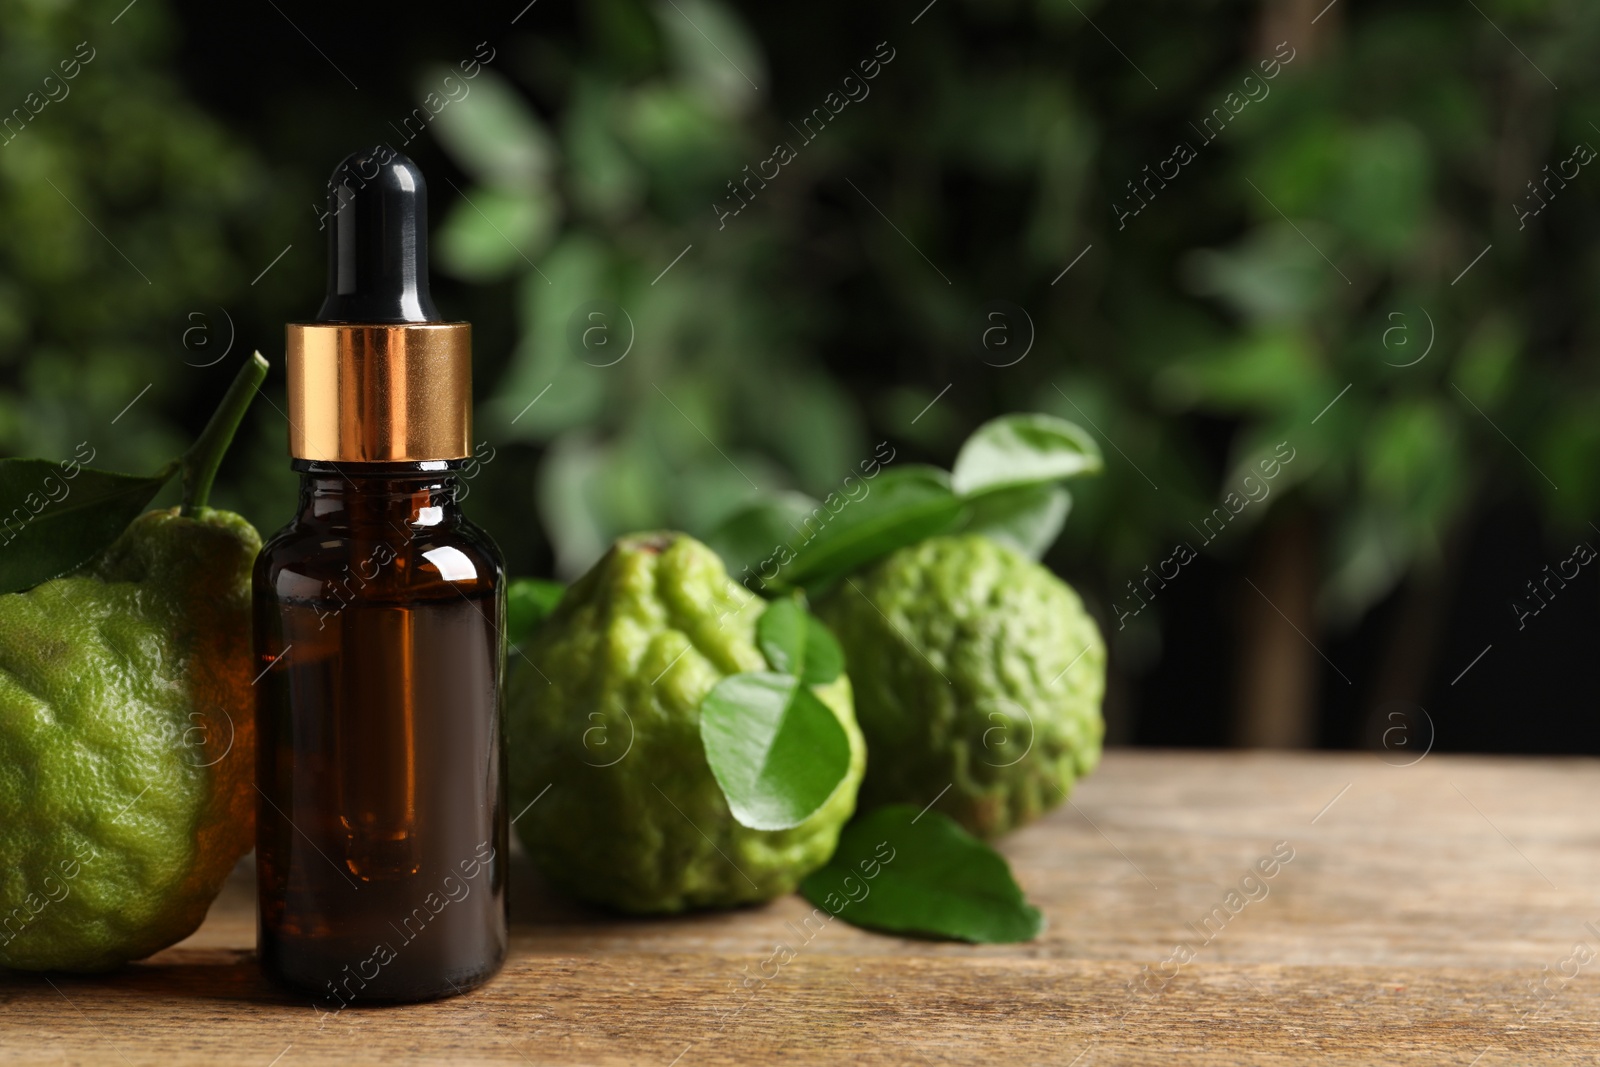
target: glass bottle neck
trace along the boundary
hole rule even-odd
[[[296,459],[291,466],[300,474],[299,521],[337,529],[364,527],[420,530],[457,524],[463,518],[459,502],[462,482],[456,473],[466,461],[442,461],[399,463],[336,464]]]

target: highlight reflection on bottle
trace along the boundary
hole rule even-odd
[[[264,546],[253,579],[258,680],[258,869],[260,958],[269,976],[335,1004],[443,997],[466,991],[496,973],[507,947],[503,726],[504,590],[499,550],[460,512],[458,471],[470,460],[470,324],[441,321],[427,289],[426,182],[410,159],[383,147],[353,154],[336,169],[329,185],[329,292],[315,322],[288,326],[290,452],[301,478],[299,514]]]

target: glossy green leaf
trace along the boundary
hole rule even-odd
[[[780,579],[809,588],[821,587],[904,546],[950,530],[963,518],[965,504],[951,491],[949,476],[934,467],[910,466],[884,471],[865,485],[868,491],[858,499],[844,499],[836,511],[820,505],[802,525],[800,533],[794,540],[794,559],[780,571]]]
[[[507,639],[513,645],[520,644],[529,638],[546,617],[554,611],[565,591],[565,587],[561,582],[539,579],[526,578],[513,580],[507,587]]]
[[[843,652],[828,628],[796,600],[784,599],[770,603],[757,623],[757,642],[773,669],[796,677],[805,685],[827,684],[839,676],[844,666]]]
[[[1012,486],[1051,482],[1086,473],[1097,473],[1103,466],[1098,446],[1086,431],[1065,419],[1039,412],[1001,416],[982,425],[970,436],[959,451],[950,478],[954,491],[964,497]]]
[[[734,512],[715,526],[703,539],[723,560],[730,575],[753,589],[758,589],[761,582],[771,582],[776,586],[783,581],[782,562],[790,551],[788,547],[805,520],[822,506],[817,500],[798,492],[784,492],[764,496]]]
[[[876,930],[981,943],[1006,943],[1032,940],[1045,928],[1043,913],[1026,901],[1004,858],[940,812],[909,805],[891,805],[856,819],[845,828],[832,860],[802,882],[801,891],[813,904],[854,925]]]
[[[1071,507],[1071,496],[1063,486],[1052,484],[1016,486],[982,494],[971,502],[971,514],[964,532],[978,533],[1013,548],[1035,560],[1041,558],[1060,534]]]
[[[0,594],[27,589],[80,567],[110,545],[145,508],[179,468],[175,462],[154,476],[144,477],[84,468],[71,461],[14,458],[0,460]]]
[[[721,680],[700,703],[700,729],[707,760],[736,820],[757,830],[783,830],[802,824],[832,796],[850,767],[850,740],[833,712],[792,674],[753,672],[732,675]]]

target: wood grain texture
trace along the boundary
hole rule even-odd
[[[200,931],[182,944],[110,977],[0,976],[0,1064],[245,1064],[257,1067],[344,1063],[649,1064],[661,1067],[777,1061],[792,1064],[1419,1064],[1499,1065],[1594,1062],[1600,1054],[1600,761],[1428,757],[1412,767],[1390,767],[1373,755],[1121,752],[1116,750],[1060,810],[1002,843],[1020,881],[1051,922],[1043,938],[1027,945],[974,947],[883,937],[833,921],[808,938],[800,926],[812,908],[793,896],[761,908],[667,920],[621,920],[550,896],[523,865],[515,868],[513,953],[502,975],[477,993],[433,1004],[324,1013],[267,985],[255,969],[253,899],[248,870],[238,872]],[[1294,856],[1270,879],[1240,883],[1282,841]],[[741,986],[782,943],[796,954],[772,979]],[[1182,940],[1195,955],[1179,966],[1173,949]]]

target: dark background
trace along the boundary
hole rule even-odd
[[[1581,541],[1600,545],[1594,240],[1600,172],[1552,183],[1536,217],[1528,186],[1600,136],[1600,13],[1575,3],[1011,2],[786,5],[642,2],[227,6],[153,0],[74,7],[0,0],[0,107],[19,107],[81,40],[96,50],[70,88],[1,145],[0,444],[9,454],[60,457],[90,439],[100,466],[153,470],[195,433],[250,347],[280,362],[282,325],[316,310],[324,265],[314,206],[332,165],[355,147],[386,139],[430,174],[439,305],[475,325],[478,432],[487,454],[465,506],[500,542],[515,574],[574,576],[622,531],[668,525],[701,535],[754,494],[790,489],[823,497],[882,440],[903,460],[947,465],[970,430],[1003,411],[1047,410],[1090,428],[1107,457],[1045,561],[1081,591],[1111,641],[1110,738],[1127,744],[1373,746],[1397,720],[1446,751],[1600,752],[1593,664],[1599,597],[1590,565],[1520,630],[1512,603]],[[270,531],[292,508],[279,373],[225,465],[219,499]],[[1130,580],[1162,559],[1279,440],[1296,449],[1287,471],[1137,617],[1118,627]],[[712,206],[883,42],[895,58],[723,229]],[[574,310],[596,299],[627,310],[636,333],[627,360],[600,368],[565,341]],[[1219,106],[1228,124],[1121,229],[1115,204]],[[410,144],[394,128],[482,41],[495,58]],[[1007,337],[1034,339],[1021,361],[983,341],[995,300],[1007,302]],[[1226,101],[1253,77],[1271,91],[1234,114]],[[1264,83],[1259,66],[1283,41],[1295,58]]]

